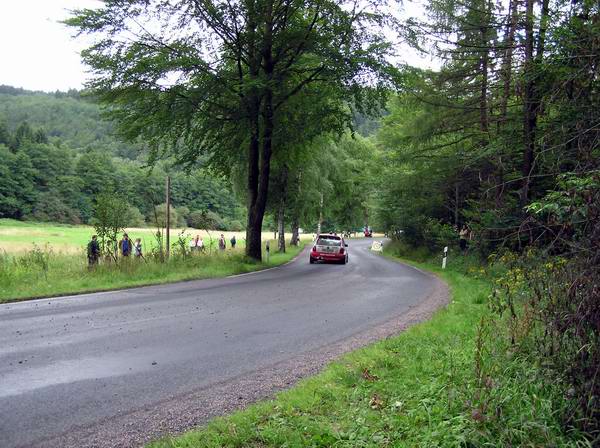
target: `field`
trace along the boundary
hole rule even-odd
[[[32,222],[24,222],[8,219],[0,219],[0,253],[18,254],[30,251],[35,245],[39,247],[49,246],[55,254],[80,254],[84,252],[86,246],[94,232],[94,228],[90,226],[79,226]],[[235,234],[239,247],[244,247],[245,232],[211,231],[192,229],[171,229],[171,242],[175,241],[183,230],[185,237],[202,236],[206,245],[212,239],[214,245],[222,232],[225,236],[228,246],[230,238]],[[126,230],[131,239],[141,238],[143,246],[147,252],[155,243],[154,233],[157,229],[149,228],[131,228]],[[273,239],[273,232],[263,232],[263,240]],[[313,234],[301,235],[301,239],[306,240],[312,239]]]
[[[244,232],[201,231],[194,229],[173,229],[170,241],[175,242],[180,234],[187,239],[198,234],[202,236],[206,246],[212,241],[212,250],[193,254],[173,250],[171,259],[167,263],[151,254],[155,241],[153,234],[155,230],[148,228],[126,230],[132,239],[141,238],[146,256],[143,260],[131,259],[120,259],[116,262],[103,262],[93,269],[88,268],[85,252],[86,245],[94,231],[93,227],[24,222],[2,219],[0,223],[0,302],[87,292],[98,291],[187,280],[220,277],[263,269],[287,262],[300,252],[306,241],[311,239],[313,235],[304,235],[300,247],[289,247],[286,253],[277,253],[273,232],[263,233],[263,244],[269,241],[272,249],[270,258],[259,263],[244,257]],[[227,239],[227,250],[223,252],[214,249],[221,232]],[[234,250],[230,248],[229,240],[233,234],[239,242]]]

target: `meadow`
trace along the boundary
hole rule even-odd
[[[90,226],[34,222],[26,222],[9,219],[0,219],[0,253],[15,254],[25,253],[37,247],[50,247],[55,254],[84,254],[86,246],[94,232],[94,228]],[[181,235],[189,239],[199,234],[207,246],[210,240],[214,248],[220,235],[224,234],[228,247],[230,238],[235,234],[239,247],[244,247],[245,231],[240,232],[174,228],[170,233],[172,243]],[[129,228],[125,230],[131,239],[141,238],[146,252],[150,251],[156,244],[155,236],[156,228]],[[263,232],[263,240],[273,239],[273,232]],[[312,234],[301,235],[301,239],[306,241],[312,239]]]
[[[97,267],[90,268],[87,261],[85,247],[94,231],[93,227],[24,222],[4,219],[0,221],[0,302],[125,288],[197,279],[221,277],[254,271],[283,264],[298,254],[312,235],[304,235],[299,247],[289,246],[286,253],[276,252],[277,244],[271,232],[264,232],[264,245],[268,240],[271,248],[270,257],[259,263],[244,256],[244,232],[201,231],[196,229],[174,229],[171,234],[172,254],[168,261],[163,260],[152,251],[156,244],[153,234],[156,229],[144,228],[126,229],[132,239],[141,238],[146,256],[142,259],[128,258],[115,261],[102,260]],[[202,236],[207,247],[205,253],[191,253],[187,250],[189,239],[198,234]],[[216,250],[217,239],[223,233],[227,242],[227,249],[223,251]],[[235,249],[230,248],[229,240],[233,234],[238,241]],[[184,242],[182,251],[175,242],[181,237]]]

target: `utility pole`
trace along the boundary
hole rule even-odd
[[[320,198],[320,209],[318,225],[317,231],[317,235],[318,237],[321,233],[321,230],[323,218],[323,194],[321,191]]]
[[[168,260],[170,253],[170,176],[167,176],[166,183],[166,253],[166,259]]]

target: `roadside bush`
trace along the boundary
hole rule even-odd
[[[176,240],[171,244],[172,252],[173,257],[180,257],[185,258],[189,257],[191,253],[189,245],[189,240],[186,235],[185,230],[180,231],[178,235]]]
[[[491,297],[490,306],[506,324],[506,337],[510,342],[511,351],[516,355],[531,358],[531,362],[542,366],[554,383],[562,386],[563,394],[560,398],[565,403],[561,407],[564,421],[567,426],[576,427],[600,440],[600,349],[600,268],[578,259],[568,259],[556,256],[552,257],[530,250],[524,257],[503,257],[509,267],[503,275],[496,279],[496,287]],[[498,343],[497,334],[490,343]]]
[[[104,256],[111,257],[116,260],[116,251],[118,238],[118,234],[124,230],[128,223],[130,208],[124,198],[114,193],[106,192],[98,195],[95,202],[94,215],[92,222],[99,241],[101,252]]]
[[[405,219],[403,225],[391,227],[389,234],[393,237],[405,243],[414,250],[421,250],[421,248],[427,248],[429,252],[433,253],[440,252],[445,246],[456,247],[458,242],[458,235],[454,227],[449,224],[441,222],[437,219],[420,217],[415,217],[410,219]],[[401,228],[402,232],[397,231]]]
[[[441,251],[446,246],[450,247],[455,246],[458,240],[458,235],[455,229],[450,225],[431,218],[428,218],[425,222],[422,232],[423,244],[427,246],[432,251]]]
[[[414,248],[402,238],[400,239],[394,239],[385,246],[385,252],[390,255],[402,258],[406,258],[412,260],[420,262],[424,262],[432,259],[433,255],[427,247],[420,247]]]
[[[0,284],[4,285],[8,285],[14,273],[12,269],[11,270],[12,265],[12,261],[10,256],[6,252],[2,251],[0,254]]]
[[[542,365],[546,365],[555,376],[569,385],[568,395],[569,409],[563,416],[569,425],[580,429],[593,437],[595,446],[600,443],[600,222],[600,170],[583,173],[566,173],[558,177],[558,188],[527,208],[531,216],[526,224],[530,227],[545,228],[545,234],[540,243],[544,251],[532,251],[515,263],[515,279],[521,282],[513,286],[512,291],[506,283],[503,296],[507,302],[511,318],[517,328],[524,328],[522,339],[530,343],[531,350]],[[510,305],[521,297],[525,298],[523,311],[520,315],[513,312]],[[511,334],[516,341],[521,334]]]
[[[7,288],[17,286],[23,282],[48,281],[48,275],[54,255],[50,247],[48,246],[41,247],[34,244],[32,249],[22,254],[12,256],[5,253],[0,253],[0,284]]]

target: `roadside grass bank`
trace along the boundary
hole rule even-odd
[[[149,448],[254,447],[478,447],[527,446],[580,447],[590,446],[578,432],[565,433],[559,417],[564,388],[543,374],[530,360],[510,350],[498,328],[491,324],[488,297],[494,285],[481,267],[476,267],[472,261],[457,258],[444,272],[433,262],[409,262],[414,266],[434,272],[451,286],[451,301],[447,307],[438,311],[431,320],[417,325],[398,335],[351,353],[332,363],[319,375],[302,381],[292,389],[277,394],[275,399],[259,403],[226,417],[214,419],[204,427],[173,438],[167,438],[148,444]],[[398,254],[393,245],[386,249],[385,256],[398,260]],[[465,268],[472,274],[466,275]]]
[[[224,252],[214,251],[210,254],[174,255],[166,263],[149,256],[144,260],[132,258],[121,259],[116,263],[102,263],[92,269],[88,268],[87,259],[83,253],[79,255],[56,254],[49,248],[38,248],[21,255],[0,254],[0,303],[27,299],[103,291],[140,286],[170,283],[180,281],[223,277],[260,270],[281,265],[299,254],[304,245],[302,241],[298,247],[288,246],[285,254],[274,251],[277,246],[275,241],[270,241],[271,253],[268,261],[258,263],[245,257],[242,248],[228,249]]]

